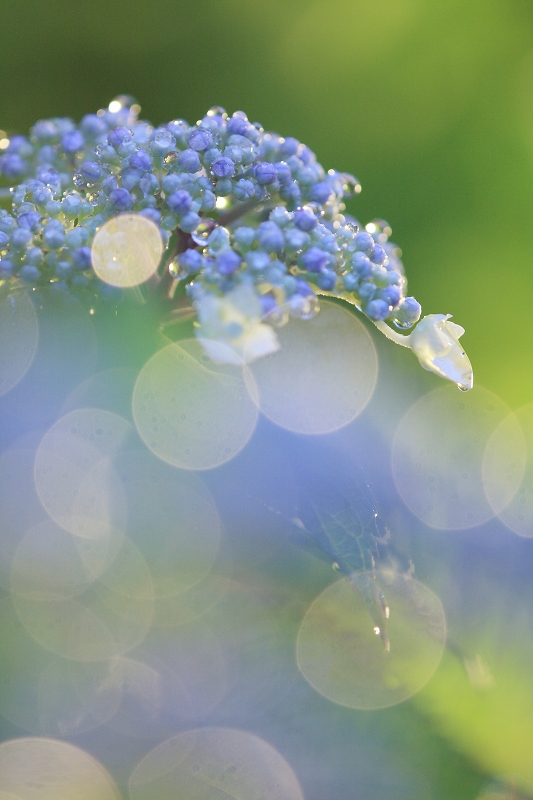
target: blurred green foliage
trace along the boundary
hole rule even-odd
[[[96,0],[81,4],[58,0],[0,0],[0,129],[23,133],[38,118],[65,115],[77,118],[106,104],[118,92],[132,93],[142,105],[142,116],[156,123],[181,116],[193,122],[213,104],[244,111],[270,129],[300,138],[314,150],[323,165],[356,173],[364,191],[349,209],[364,222],[376,215],[387,219],[402,250],[412,293],[421,301],[425,313],[450,313],[467,330],[463,342],[473,364],[476,381],[497,394],[513,408],[533,401],[533,318],[531,314],[533,239],[533,5],[526,0],[268,0],[260,4],[242,0],[128,0]],[[509,616],[486,613],[472,629],[472,653],[482,651],[498,683],[494,693],[473,686],[460,659],[449,651],[435,677],[413,704],[434,721],[432,747],[427,742],[426,722],[410,723],[410,746],[426,753],[442,798],[473,797],[480,780],[478,769],[491,774],[518,772],[531,781],[533,689],[528,623],[522,620],[514,638],[502,645]],[[404,738],[402,721],[413,714],[412,708],[387,711],[391,736]],[[339,709],[343,730],[354,713]]]

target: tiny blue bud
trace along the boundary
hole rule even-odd
[[[102,189],[105,195],[110,195],[112,191],[116,190],[118,187],[118,182],[115,175],[109,175],[102,183]]]
[[[41,273],[39,269],[32,265],[25,265],[19,270],[18,274],[20,278],[27,282],[32,283],[36,282],[39,278]]]
[[[277,170],[275,165],[269,162],[262,162],[254,167],[254,172],[256,179],[260,185],[265,185],[272,184],[277,178]]]
[[[365,312],[367,316],[371,319],[376,320],[384,320],[389,314],[389,307],[387,303],[383,300],[379,299],[375,299],[370,301],[366,307]]]
[[[179,215],[185,214],[191,210],[192,204],[192,198],[188,191],[181,189],[174,192],[168,197],[167,202],[168,207],[175,213]]]
[[[334,289],[337,279],[336,273],[331,270],[324,270],[317,276],[317,284],[321,289],[330,291]]]
[[[84,148],[85,142],[82,133],[76,130],[72,130],[64,134],[61,139],[61,145],[66,153],[74,153]]]
[[[316,227],[318,221],[315,215],[311,209],[307,207],[294,210],[293,218],[295,224],[300,230],[308,232],[312,230]]]
[[[88,236],[88,232],[86,228],[81,226],[77,226],[66,233],[66,245],[71,249],[76,249],[83,245],[87,240]]]
[[[209,190],[205,190],[201,203],[201,210],[207,212],[214,210],[216,207],[216,196],[213,192]]]
[[[271,261],[270,257],[266,252],[256,250],[255,251],[251,251],[246,254],[244,259],[247,265],[255,272],[261,272],[267,269]]]
[[[0,259],[0,275],[4,277],[5,276],[10,276],[13,272],[13,264],[11,260],[5,259]]]
[[[26,228],[17,228],[11,235],[10,239],[11,243],[11,247],[16,250],[19,250],[23,248],[31,241],[32,237],[31,231]]]
[[[244,179],[239,179],[235,185],[234,190],[235,197],[239,200],[242,201],[249,199],[254,196],[255,191],[255,187],[252,181]]]
[[[213,142],[213,136],[208,130],[200,129],[193,129],[193,130],[189,137],[188,141],[190,148],[196,151],[203,151],[211,147]]]
[[[53,218],[61,213],[61,205],[60,201],[54,200],[49,200],[45,205],[45,212],[49,217]]]
[[[291,275],[285,275],[282,283],[284,288],[287,295],[290,295],[297,291],[298,286],[298,282],[295,276]]]
[[[283,249],[284,243],[284,238],[282,230],[273,222],[267,221],[259,224],[257,231],[257,239],[261,248],[268,252],[279,251]]]
[[[82,289],[87,287],[89,283],[89,279],[85,275],[81,274],[77,274],[72,277],[71,282],[71,286]]]
[[[348,273],[347,275],[343,276],[344,287],[346,291],[353,292],[357,290],[358,284],[358,280],[357,276],[352,273]]]
[[[149,207],[143,209],[139,214],[149,219],[156,224],[159,224],[161,219],[161,212],[154,208]]]
[[[82,119],[80,123],[80,128],[86,136],[94,138],[106,133],[107,128],[106,124],[103,119],[95,114],[87,114]]]
[[[313,290],[308,282],[302,279],[297,279],[297,293],[304,297],[308,297],[314,295],[314,291]]]
[[[401,297],[401,293],[400,288],[394,285],[392,285],[380,290],[378,293],[378,298],[384,300],[388,306],[394,307],[398,305],[400,301]]]
[[[220,178],[225,178],[233,176],[235,170],[235,166],[233,161],[229,158],[222,156],[212,163],[211,169],[214,175]]]
[[[52,250],[56,250],[62,247],[65,241],[65,235],[63,229],[60,225],[56,225],[51,222],[45,227],[42,237],[46,246]]]
[[[132,138],[132,134],[131,130],[125,127],[120,126],[110,130],[107,137],[107,141],[112,147],[117,147],[121,144],[126,140]]]
[[[218,196],[225,197],[231,194],[233,186],[231,180],[228,178],[222,178],[217,181],[215,188],[216,193]]]
[[[262,316],[266,317],[274,312],[279,308],[274,297],[269,294],[263,294],[260,299],[262,312]]]
[[[72,257],[73,266],[76,270],[83,271],[91,267],[91,252],[90,248],[86,246],[82,246],[73,252]]]
[[[190,211],[181,218],[179,225],[180,228],[185,232],[191,233],[197,228],[201,221],[201,218],[196,212]]]
[[[270,221],[276,223],[279,227],[284,228],[292,222],[292,216],[287,210],[284,206],[276,206],[271,212],[269,216]]]
[[[413,297],[405,297],[399,308],[394,311],[394,323],[401,328],[408,328],[415,324],[419,319],[421,315],[421,304]]]
[[[109,200],[117,211],[125,211],[130,209],[133,204],[133,199],[129,191],[123,188],[117,188],[110,191]]]
[[[159,182],[156,176],[152,173],[146,173],[141,180],[139,185],[141,190],[146,195],[150,194],[151,195],[155,194],[159,189]]]
[[[24,228],[31,231],[36,232],[39,227],[40,223],[41,217],[39,213],[32,211],[28,211],[30,212],[22,213],[17,219],[17,223],[20,228]]]
[[[145,149],[140,149],[136,151],[136,152],[129,156],[129,163],[131,167],[145,171],[149,171],[152,166],[152,162],[150,156]]]
[[[238,228],[234,232],[234,238],[237,244],[246,249],[250,248],[253,244],[256,234],[256,230],[251,227],[245,227],[243,226]]]
[[[375,244],[370,254],[370,260],[374,263],[380,265],[385,265],[388,261],[388,257],[384,249],[380,244]]]
[[[178,256],[179,263],[183,270],[189,274],[193,274],[199,272],[203,265],[203,258],[199,251],[194,249],[187,249]]]
[[[197,172],[200,168],[200,159],[196,151],[192,149],[186,149],[179,154],[177,161],[179,168],[184,171],[192,173]]]
[[[316,202],[324,204],[328,201],[332,193],[332,190],[330,186],[327,182],[319,182],[314,185],[311,190],[311,199]]]
[[[0,249],[4,248],[8,245],[9,239],[8,235],[4,232],[0,230]]]
[[[90,161],[85,161],[81,166],[80,171],[82,175],[87,181],[94,182],[98,181],[102,177],[103,172],[102,168],[99,163]]]
[[[299,141],[292,137],[287,137],[280,147],[280,152],[287,157],[293,156],[297,153],[299,145]]]
[[[237,134],[242,136],[246,136],[250,129],[250,124],[247,120],[246,116],[239,112],[235,112],[235,114],[228,120],[227,125],[227,129],[230,134]]]
[[[291,180],[292,175],[289,167],[286,162],[280,161],[282,162],[276,162],[275,166],[277,173],[277,178],[281,185]]]
[[[326,265],[328,261],[328,255],[323,250],[313,246],[299,258],[299,262],[306,271],[319,273]]]
[[[358,252],[351,258],[350,262],[354,270],[361,279],[366,279],[370,277],[373,269],[372,264],[367,256],[362,252]]]
[[[27,167],[26,163],[19,155],[10,153],[3,155],[0,159],[0,172],[5,178],[12,179],[17,179],[25,173]]]
[[[34,189],[32,193],[32,198],[34,202],[38,205],[45,205],[48,201],[52,199],[52,192],[49,188],[42,184],[38,185]]]
[[[232,275],[239,267],[241,263],[241,258],[234,250],[226,250],[217,255],[217,267],[218,271],[221,275],[228,276]]]
[[[354,242],[358,250],[362,251],[370,255],[374,247],[374,240],[370,234],[364,231],[362,231],[356,235]]]
[[[81,198],[74,195],[67,195],[63,200],[61,204],[63,213],[67,218],[71,219],[75,219],[78,215],[81,204]]]
[[[365,282],[358,288],[358,293],[362,301],[367,301],[371,300],[374,296],[377,290],[375,284],[369,282]]]
[[[302,230],[296,229],[290,229],[285,231],[285,242],[288,249],[296,251],[300,250],[307,246],[310,240],[309,234]]]

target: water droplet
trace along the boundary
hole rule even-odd
[[[170,275],[176,280],[181,280],[186,277],[187,277],[188,273],[181,267],[178,259],[174,259],[169,265],[168,270]]]
[[[167,153],[163,160],[163,163],[166,168],[170,170],[174,165],[177,161],[178,157],[178,153],[174,151]]]
[[[472,387],[468,385],[460,384],[458,382],[457,387],[458,387],[460,391],[465,392],[469,391]]]
[[[202,246],[206,244],[208,238],[213,229],[217,226],[216,220],[208,219],[204,219],[196,229],[191,235],[191,237],[195,243]]]
[[[206,115],[210,117],[219,115],[223,117],[225,120],[227,117],[227,113],[225,109],[223,107],[219,106],[212,106],[208,111]]]
[[[78,187],[83,187],[85,184],[85,180],[82,174],[80,173],[76,173],[73,177],[73,183]]]

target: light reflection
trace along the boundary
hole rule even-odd
[[[158,226],[146,217],[139,214],[122,214],[108,220],[97,232],[94,238],[91,250],[91,261],[95,272],[101,280],[110,285],[125,288],[135,287],[147,281],[156,271],[159,265],[164,247]]]
[[[72,744],[52,739],[28,737],[8,740],[0,744],[0,792],[11,793],[19,800],[120,800],[119,792],[111,776],[98,761],[86,752]]]
[[[159,745],[140,761],[130,776],[129,785],[131,800],[147,800],[152,797],[161,800],[173,800],[179,796],[201,800],[211,800],[215,795],[237,797],[242,800],[303,800],[303,795],[295,774],[280,753],[264,740],[250,733],[234,729],[212,727],[183,732]]]
[[[376,576],[390,607],[390,617],[387,624],[387,634],[390,640],[390,651],[385,650],[363,600],[346,578],[331,585],[318,596],[309,608],[302,622],[297,638],[297,660],[300,671],[314,689],[331,701],[351,708],[368,710],[388,707],[403,702],[421,689],[432,676],[442,657],[446,635],[445,617],[441,602],[427,587],[410,577],[382,571]]]
[[[372,396],[377,380],[378,365],[377,356],[371,337],[364,326],[355,316],[338,305],[326,301],[321,304],[321,312],[312,319],[302,321],[294,319],[276,332],[282,347],[279,351],[254,362],[249,368],[257,385],[259,407],[263,414],[276,424],[290,431],[311,435],[331,433],[349,424],[363,411]]]
[[[0,296],[0,396],[6,394],[18,384],[27,373],[33,361],[37,351],[39,336],[39,329],[37,317],[33,304],[27,294],[23,291],[17,291],[7,296]]]

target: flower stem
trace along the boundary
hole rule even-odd
[[[397,332],[392,329],[382,320],[373,320],[374,325],[389,339],[399,345],[404,347],[411,348],[411,341],[410,343],[411,336],[410,334],[404,335]]]

